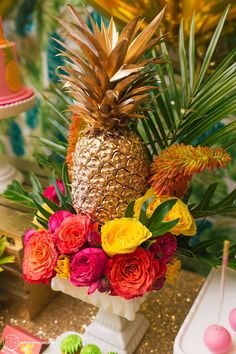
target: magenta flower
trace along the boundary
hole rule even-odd
[[[51,215],[48,222],[49,231],[53,233],[54,232],[55,232],[64,220],[74,214],[66,210],[60,210]]]
[[[45,197],[50,200],[54,203],[58,205],[60,204],[55,188],[53,185],[51,185],[47,187],[43,192],[44,197]],[[65,194],[65,188],[63,182],[60,180],[56,180],[57,185],[62,194]]]
[[[31,237],[31,236],[37,232],[35,229],[32,228],[27,230],[26,231],[23,237],[24,246],[25,245],[26,245]]]
[[[86,248],[80,251],[73,256],[70,267],[70,275],[71,273],[70,280],[74,286],[89,286],[88,293],[89,294],[93,293],[98,287],[101,279],[105,272],[105,269],[108,258],[104,251],[102,249],[89,247],[91,248]]]
[[[152,244],[149,250],[154,254],[154,256],[160,259],[162,263],[166,263],[170,261],[170,260],[173,256],[177,248],[177,244],[176,237],[170,233],[166,233],[166,234],[157,238],[155,243]]]
[[[90,247],[101,247],[101,234],[97,231],[91,231],[90,233],[89,231],[88,238],[88,242]]]
[[[164,276],[163,277],[156,279],[153,284],[153,290],[159,290],[164,286],[165,280],[166,280]]]

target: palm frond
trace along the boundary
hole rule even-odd
[[[151,106],[152,112],[148,113],[148,118],[145,127],[143,123],[138,126],[141,136],[143,128],[147,134],[145,142],[153,156],[158,151],[162,150],[171,145],[177,143],[194,144],[202,135],[216,124],[236,112],[236,64],[235,60],[236,56],[236,49],[233,49],[222,61],[216,68],[212,69],[211,64],[212,57],[218,43],[229,9],[227,6],[221,18],[210,42],[200,67],[198,67],[195,61],[195,53],[196,51],[194,33],[195,23],[193,16],[188,45],[187,47],[186,44],[182,23],[180,27],[179,36],[179,75],[176,76],[169,52],[165,43],[161,43],[161,51],[162,57],[165,61],[165,65],[158,65],[157,72],[160,80],[158,88],[153,97]],[[201,145],[212,146],[221,144],[227,133],[228,137],[228,141],[224,146],[226,148],[236,143],[235,125],[235,121],[227,123],[222,129],[210,133],[209,136],[201,141]]]

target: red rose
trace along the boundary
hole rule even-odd
[[[87,235],[90,230],[90,218],[86,216],[82,215],[72,215],[64,220],[56,231],[54,235],[54,241],[57,247],[62,254],[68,254],[76,252],[82,247],[87,240]]]
[[[171,259],[176,251],[177,247],[177,241],[175,236],[170,233],[167,233],[163,235],[158,237],[157,237],[156,241],[152,244],[149,250],[153,253],[155,257],[158,257],[161,261],[163,263],[168,263]]]
[[[57,260],[57,254],[52,238],[52,234],[45,230],[36,231],[29,239],[25,245],[23,264],[23,272],[25,280],[29,282],[36,283],[44,283],[49,281],[55,274],[54,268],[55,268]]]
[[[126,299],[131,299],[135,297],[142,296],[147,292],[152,290],[154,281],[158,278],[159,271],[161,268],[158,260],[154,260],[154,257],[152,253],[142,248],[138,247],[133,253],[122,255],[117,255],[109,259],[106,271],[106,275],[110,283],[112,291],[112,294],[120,296]]]

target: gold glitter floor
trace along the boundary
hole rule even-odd
[[[172,286],[166,286],[160,292],[149,295],[148,300],[142,305],[141,312],[147,317],[150,322],[150,327],[135,354],[147,354],[151,353],[158,354],[173,354],[173,345],[175,337],[183,321],[195,299],[204,281],[203,277],[186,271],[182,271],[176,283]],[[21,318],[21,310],[16,302],[9,309],[0,310],[0,334],[5,324],[9,324],[13,326],[19,326],[40,337],[52,340],[58,335],[69,330],[74,330],[79,332],[83,332],[85,327],[94,317],[96,313],[96,308],[63,294],[59,294],[43,311],[33,322]]]

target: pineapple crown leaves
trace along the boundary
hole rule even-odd
[[[68,37],[80,50],[74,49],[59,41],[66,51],[59,54],[67,58],[66,66],[61,67],[65,74],[60,76],[67,91],[74,100],[76,104],[71,105],[69,110],[78,115],[85,121],[94,128],[108,130],[115,126],[119,126],[126,125],[129,118],[143,118],[145,109],[141,106],[148,100],[150,90],[154,87],[150,85],[150,81],[157,73],[150,69],[150,64],[162,63],[161,59],[155,58],[140,60],[141,56],[163,40],[163,36],[158,36],[152,39],[162,19],[165,9],[163,9],[145,29],[139,33],[141,22],[138,17],[131,21],[123,30],[120,35],[112,18],[107,29],[102,22],[101,31],[91,17],[90,19],[93,30],[92,32],[78,13],[72,6],[68,6],[74,18],[74,23],[68,23],[58,19],[59,22],[63,27],[67,33]]]

